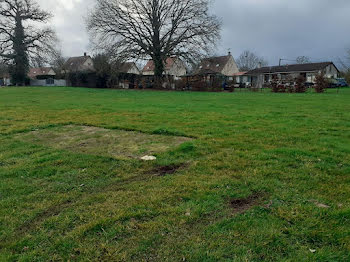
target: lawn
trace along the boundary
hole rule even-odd
[[[350,89],[330,90],[324,94],[283,94],[242,92],[230,93],[209,93],[130,91],[71,88],[12,88],[0,88],[0,261],[350,261]],[[140,157],[147,154],[156,155],[157,161],[141,161]]]

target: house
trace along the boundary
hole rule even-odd
[[[28,75],[28,76],[30,80],[30,85],[33,86],[66,86],[66,81],[64,80],[59,80],[55,79],[56,74],[52,67],[42,67],[38,68],[30,68]]]
[[[7,86],[11,85],[11,78],[9,74],[7,73],[4,73],[0,74],[0,86]]]
[[[199,66],[192,75],[219,75],[227,77],[232,78],[234,74],[238,73],[239,71],[238,67],[233,57],[230,51],[227,56],[222,56],[206,58],[202,60]]]
[[[317,75],[322,73],[328,78],[337,78],[340,73],[336,66],[335,66],[333,62],[323,62],[319,63],[295,64],[289,65],[277,66],[257,68],[246,73],[245,75],[251,77],[253,85],[260,79],[264,83],[268,83],[275,79],[283,81],[291,78],[294,79],[300,76],[303,76],[307,82],[314,83]]]
[[[74,57],[69,58],[65,63],[63,66],[63,73],[69,73],[88,72],[95,72],[94,63],[91,57],[84,53],[84,56]]]
[[[140,81],[141,72],[137,66],[134,62],[127,62],[120,64],[120,65],[117,69],[119,73],[118,76],[118,81],[117,86],[118,88],[127,89],[132,89],[137,87],[138,83],[139,79]]]
[[[67,60],[63,66],[62,74],[65,74],[67,83],[69,86],[80,87],[87,87],[94,88],[98,86],[97,80],[96,71],[94,67],[94,63],[91,57],[84,52],[84,56],[72,57]]]
[[[164,74],[168,76],[173,76],[175,80],[180,78],[182,76],[186,75],[187,71],[185,64],[180,58],[174,56],[172,57],[168,57],[165,62],[164,69]],[[153,60],[149,60],[145,66],[142,71],[143,76],[152,76],[154,75],[155,65]]]
[[[250,83],[251,81],[251,77],[247,75],[247,72],[240,72],[236,73],[232,75],[233,77],[234,82],[238,85],[246,85]]]
[[[137,66],[134,62],[124,62],[126,63],[122,63],[118,69],[119,72],[122,73],[126,74],[141,75],[141,72]]]

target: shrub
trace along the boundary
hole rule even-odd
[[[285,85],[283,84],[278,84],[277,89],[278,87],[278,92],[283,93],[285,93],[287,89]]]
[[[347,83],[350,85],[350,68],[345,74],[345,78]]]
[[[320,74],[316,76],[315,81],[316,82],[315,86],[315,90],[317,93],[321,93],[325,92],[325,91],[328,86],[328,82],[324,75],[325,74]]]
[[[277,93],[278,93],[278,85],[277,81],[272,81],[270,85],[272,89],[272,92]]]
[[[306,80],[303,76],[299,76],[296,80],[295,88],[295,92],[298,93],[305,93],[307,90],[307,88],[305,84]]]
[[[293,84],[295,83],[292,83],[288,85],[287,88],[289,93],[295,93],[296,91],[296,85]]]
[[[176,91],[177,90],[186,90],[187,86],[187,84],[186,79],[179,79],[181,80],[175,80],[174,82]]]
[[[223,89],[223,87],[222,80],[221,80],[217,78],[215,78],[212,82],[212,84],[210,88],[210,91],[217,92],[222,91]]]
[[[208,91],[209,86],[207,82],[202,80],[199,80],[192,82],[192,90],[195,91]]]

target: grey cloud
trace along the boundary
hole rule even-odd
[[[226,52],[229,47],[236,58],[243,51],[247,49],[252,50],[264,57],[272,64],[276,64],[281,57],[293,59],[300,55],[310,56],[314,61],[325,60],[336,60],[345,54],[345,50],[350,47],[350,36],[347,32],[350,24],[350,1],[346,0],[296,0],[292,1],[282,0],[216,0],[210,11],[223,20],[222,40],[216,53],[221,54]],[[88,36],[85,30],[85,25],[83,17],[87,15],[88,9],[93,8],[94,0],[38,0],[43,7],[52,11],[55,16],[53,23],[61,40],[63,53],[68,56],[81,54],[89,48]]]

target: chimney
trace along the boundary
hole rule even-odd
[[[84,51],[84,57],[88,56],[87,55],[86,51],[85,53]]]
[[[228,56],[231,56],[231,51],[229,51],[228,54]]]

